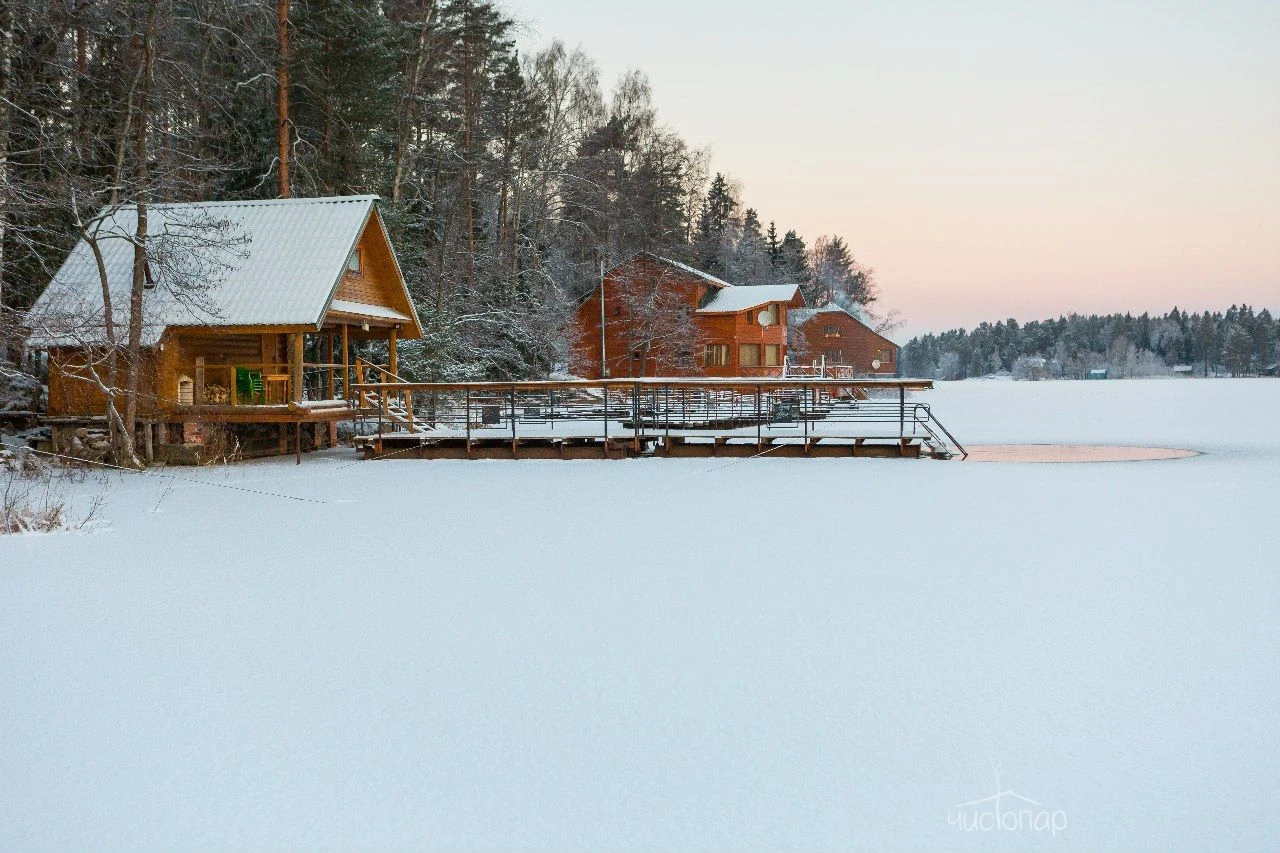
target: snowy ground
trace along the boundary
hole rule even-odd
[[[1179,461],[1074,465],[982,464],[889,460],[355,463],[345,452],[204,471],[116,480],[102,530],[0,540],[0,849],[875,850],[1273,850],[1280,846],[1280,571],[1280,381],[1167,381],[1077,383],[960,382],[925,396],[961,442],[1113,442],[1196,448],[1206,455]]]

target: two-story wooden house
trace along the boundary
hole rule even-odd
[[[830,375],[893,376],[897,374],[898,348],[893,342],[876,332],[860,317],[838,304],[829,303],[813,308],[805,308],[791,312],[790,323],[792,353],[791,366],[799,368],[825,367]]]
[[[642,253],[606,272],[601,283],[578,307],[571,353],[571,369],[577,374],[593,378],[706,375],[724,377],[781,376],[787,353],[787,314],[805,304],[797,285],[736,286],[690,266],[648,253]]]
[[[346,391],[356,380],[354,362],[362,341],[384,341],[389,372],[397,372],[397,342],[421,336],[421,328],[373,195],[347,197],[154,205],[149,208],[148,262],[142,307],[143,346],[138,403],[142,446],[203,445],[215,433],[264,450],[308,447],[336,441],[336,423],[357,415]],[[29,347],[47,352],[49,394],[48,417],[56,430],[102,421],[106,410],[107,306],[111,308],[119,374],[114,387],[122,388],[134,258],[135,207],[126,206],[102,214],[91,226],[95,240],[81,239],[28,314]]]

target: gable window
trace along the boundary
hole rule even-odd
[[[346,267],[346,272],[352,274],[362,274],[362,262],[361,251],[358,247],[353,249],[347,260]]]
[[[833,338],[833,337],[837,338],[841,336],[840,326],[836,324],[827,324],[824,328],[824,337]]]
[[[892,364],[894,360],[894,350],[890,349],[878,349],[876,357],[882,364]]]
[[[759,325],[767,327],[778,324],[778,306],[775,304],[769,304],[759,311],[757,318]]]
[[[707,344],[704,353],[704,366],[709,367],[727,367],[729,364],[729,346],[726,344]]]
[[[839,349],[826,349],[824,352],[824,357],[827,362],[839,364],[843,362],[843,351]]]
[[[755,344],[742,344],[739,348],[739,367],[758,367],[760,364],[760,346]]]

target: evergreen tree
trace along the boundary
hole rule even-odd
[[[769,227],[766,236],[766,249],[770,264],[773,268],[776,274],[780,267],[783,255],[782,250],[782,244],[777,231],[776,222],[770,221]]]
[[[698,222],[696,255],[701,266],[708,271],[718,273],[727,273],[729,264],[726,252],[725,238],[738,205],[723,174],[717,173],[706,195]]]
[[[804,240],[793,230],[788,230],[779,247],[779,260],[777,266],[781,279],[786,283],[793,283],[807,285],[810,278],[810,273],[807,248]]]

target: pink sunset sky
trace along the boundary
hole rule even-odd
[[[877,270],[885,309],[898,308],[907,322],[899,337],[1012,316],[1024,321],[1063,313],[1218,308],[1242,301],[1277,310],[1280,297],[1280,2],[873,3],[652,0],[642,4],[592,0],[506,0],[504,7],[523,22],[517,41],[526,52],[557,38],[594,56],[607,86],[632,66],[649,74],[661,118],[695,146],[711,146],[714,167],[742,183],[747,204],[811,241],[823,232],[846,236],[861,261]]]

